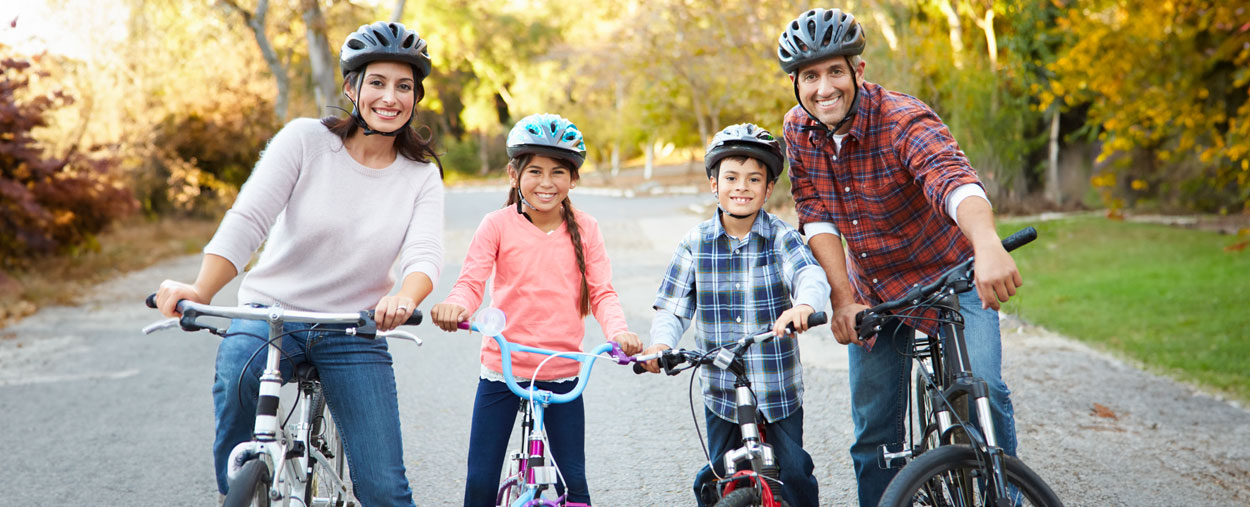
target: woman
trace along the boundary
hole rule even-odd
[[[271,141],[207,247],[197,280],[191,284],[165,280],[156,295],[159,308],[166,316],[176,315],[176,303],[182,299],[206,303],[241,271],[264,241],[265,248],[242,282],[238,296],[239,304],[325,312],[348,312],[375,307],[379,330],[389,330],[404,322],[431,291],[442,267],[443,200],[442,171],[429,140],[419,138],[411,125],[431,64],[424,40],[401,24],[380,22],[362,26],[346,38],[340,56],[344,93],[355,107],[350,118],[296,119],[287,124]],[[287,323],[287,331],[299,330],[284,338],[282,375],[289,380],[294,364],[307,361],[318,368],[328,405],[344,439],[355,495],[363,505],[414,505],[405,473],[394,373],[386,341],[348,336],[338,329]],[[236,320],[219,346],[213,390],[216,420],[215,463],[219,492],[227,493],[228,455],[237,444],[251,439],[260,373],[265,363],[264,353],[249,359],[265,343],[266,323]],[[402,280],[396,293],[388,296],[396,282],[391,270],[397,258]]]

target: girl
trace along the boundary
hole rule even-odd
[[[486,216],[474,235],[459,277],[448,298],[430,310],[431,319],[442,329],[453,332],[482,303],[484,284],[493,271],[492,302],[509,317],[503,334],[516,343],[554,350],[581,350],[585,316],[593,312],[607,337],[619,343],[625,353],[633,355],[643,348],[636,334],[628,331],[618,297],[610,282],[611,270],[597,222],[589,215],[573,208],[566,194],[576,185],[585,150],[581,132],[567,120],[551,113],[526,116],[510,132],[507,141],[511,190],[505,207]],[[501,351],[493,339],[484,337],[481,354],[482,369],[473,411],[464,506],[495,506],[496,492],[506,448],[521,400],[503,383]],[[569,505],[590,503],[584,463],[584,407],[581,399],[565,404],[552,405],[546,409],[546,423],[552,454],[567,484],[556,486],[562,494],[566,485]],[[565,394],[575,385],[579,362],[553,358],[537,374],[534,369],[545,356],[526,354],[512,357],[512,371],[523,387],[532,379],[539,388]]]
[[[267,247],[243,281],[237,298],[240,304],[326,312],[349,312],[375,307],[378,329],[389,330],[404,322],[431,291],[442,267],[443,199],[442,170],[428,140],[419,138],[410,125],[432,65],[423,39],[398,23],[376,22],[349,35],[342,46],[340,64],[344,77],[343,91],[355,107],[351,118],[297,119],[286,125],[272,140],[209,244],[194,284],[165,280],[156,295],[163,314],[173,316],[179,299],[206,303],[247,265],[254,251],[265,241]],[[286,324],[287,331],[301,330],[284,338],[283,378],[289,380],[295,363],[309,362],[318,368],[328,405],[344,439],[355,496],[364,505],[414,505],[405,473],[395,380],[386,340],[365,340],[325,326],[311,333],[304,324]],[[235,445],[251,439],[264,354],[248,362],[268,334],[266,322],[236,320],[219,346],[213,390],[216,421],[214,453],[219,493],[226,494],[228,457]],[[390,268],[398,257],[403,281],[396,295],[387,295],[396,282]]]

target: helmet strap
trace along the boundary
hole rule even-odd
[[[533,220],[524,210],[523,206],[531,209],[535,209],[525,198],[519,186],[516,189],[518,199],[516,204],[517,206],[517,213],[525,216],[532,224]]]

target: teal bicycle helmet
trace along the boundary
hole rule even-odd
[[[577,169],[584,163],[586,150],[582,134],[575,124],[557,114],[543,113],[528,116],[520,120],[511,130],[507,138],[507,153],[510,158],[516,158],[522,155],[531,154],[546,156],[568,161]]]

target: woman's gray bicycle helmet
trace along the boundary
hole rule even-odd
[[[507,154],[511,159],[527,154],[533,154],[557,158],[570,162],[578,170],[584,162],[586,150],[582,134],[576,125],[557,114],[543,113],[528,116],[520,120],[511,130],[507,138]]]
[[[743,123],[728,126],[716,134],[707,149],[705,156],[706,171],[709,178],[716,177],[715,169],[724,158],[735,156],[747,156],[758,160],[767,168],[769,181],[774,181],[780,176],[783,166],[783,157],[779,141],[770,132],[751,123]]]
[[[408,29],[399,23],[379,21],[368,25],[363,25],[347,37],[341,48],[340,55],[340,66],[343,76],[360,69],[373,61],[397,61],[410,64],[414,69],[416,82],[420,82],[431,73],[432,66],[426,43],[416,32]]]

